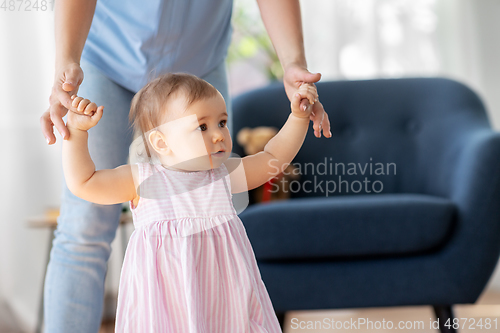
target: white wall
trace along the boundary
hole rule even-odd
[[[2,214],[0,221],[0,298],[4,298],[27,327],[33,327],[38,309],[38,302],[42,287],[42,281],[49,236],[48,230],[36,230],[27,227],[26,217],[41,213],[45,206],[59,204],[59,181],[61,173],[59,147],[55,146],[48,147],[40,130],[39,117],[48,105],[48,99],[53,73],[53,43],[52,12],[2,11],[0,13],[0,124],[1,160],[0,171],[3,187],[1,192]]]
[[[487,106],[491,112],[493,122],[496,129],[500,129],[500,67],[498,63],[500,58],[500,40],[499,36],[500,30],[500,23],[499,19],[500,11],[500,1],[494,0],[483,0],[477,1],[468,0],[472,3],[476,13],[476,22],[477,26],[475,38],[479,48],[478,57],[480,65],[480,77],[479,88],[486,100]]]
[[[500,30],[500,22],[498,18],[500,11],[500,1],[494,0],[439,0],[440,20],[441,24],[439,29],[442,55],[441,64],[443,73],[469,84],[482,98],[489,112],[490,119],[495,129],[500,129],[500,97],[498,93],[500,86],[500,68],[497,63],[500,58],[500,41],[498,37]]]
[[[449,40],[447,59],[456,59],[453,63],[449,63],[446,69],[447,72],[468,83],[480,94],[489,112],[490,121],[496,130],[500,130],[500,68],[498,64],[500,57],[500,22],[498,18],[500,11],[500,0],[445,0],[449,2],[456,2],[456,15],[449,13],[446,27],[449,33],[443,34],[443,42]],[[500,261],[487,287],[500,292]]]
[[[500,68],[497,64],[500,54],[500,44],[498,36],[500,25],[498,18],[500,11],[500,0],[424,0],[414,1],[392,0],[301,0],[303,17],[304,35],[308,64],[311,71],[324,73],[323,80],[349,79],[379,77],[398,77],[380,65],[390,56],[399,57],[402,76],[443,75],[463,81],[477,91],[486,103],[493,124],[496,129],[500,129],[500,97],[497,93],[500,83]],[[347,66],[343,66],[343,55],[353,41],[366,51],[355,55],[362,60],[357,62],[353,71]],[[394,21],[381,18],[384,6],[400,4]],[[433,57],[404,59],[406,55],[418,53],[425,46],[437,55],[436,64]],[[397,37],[396,28],[391,35],[394,46],[387,42],[387,27],[397,28],[406,30],[403,39]],[[433,16],[425,13],[431,8],[435,9],[437,23],[434,28]]]

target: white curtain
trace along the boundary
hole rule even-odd
[[[16,2],[14,10],[0,10],[0,139],[2,143],[0,150],[1,162],[0,170],[2,189],[0,196],[3,211],[0,220],[0,312],[5,305],[10,308],[23,330],[32,332],[36,324],[49,244],[50,233],[48,228],[32,228],[27,225],[30,217],[43,215],[47,207],[59,207],[60,202],[62,170],[61,155],[61,145],[62,139],[58,131],[54,129],[57,141],[54,145],[47,145],[40,126],[40,117],[49,105],[48,99],[53,85],[55,55],[53,13],[50,2],[46,11],[38,10],[24,11],[27,3]],[[104,316],[113,315],[123,254],[119,229],[118,236],[112,244],[112,249],[106,281],[106,288],[110,293],[106,297]],[[129,234],[132,228],[128,226]]]
[[[411,75],[434,75],[439,69],[436,35],[437,18],[434,0],[362,0],[310,1],[302,1],[307,58],[310,64],[323,72],[325,78],[348,79],[360,79],[374,77],[397,77]]]
[[[364,79],[380,77],[425,76],[443,76],[453,78],[466,83],[478,92],[487,105],[491,121],[496,129],[500,128],[500,100],[497,93],[500,83],[500,71],[497,63],[500,53],[500,46],[497,35],[500,30],[498,18],[500,11],[500,1],[495,0],[301,0],[304,33],[307,60],[311,71],[323,72],[323,80],[352,79]]]
[[[39,117],[48,106],[48,98],[53,77],[54,58],[53,27],[53,14],[50,10],[42,11],[24,11],[25,3],[20,9],[17,1],[14,10],[8,8],[0,10],[0,122],[1,162],[2,189],[1,193],[2,215],[0,222],[0,297],[14,312],[25,329],[32,329],[35,323],[38,307],[39,296],[42,291],[42,282],[49,237],[49,229],[35,229],[27,227],[27,218],[42,212],[45,207],[59,203],[61,164],[58,146],[47,146],[40,129]]]

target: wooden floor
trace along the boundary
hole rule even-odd
[[[347,309],[331,311],[295,311],[287,312],[285,316],[285,328],[284,333],[313,333],[322,333],[335,331],[340,332],[354,331],[358,333],[373,332],[380,333],[393,332],[397,330],[405,332],[435,333],[440,331],[431,327],[430,322],[436,320],[432,306],[417,306],[412,307],[371,308],[361,309]],[[500,293],[485,292],[474,305],[454,305],[453,310],[454,314],[457,319],[461,318],[459,322],[460,327],[458,332],[491,333],[500,331]],[[346,329],[341,327],[334,329],[328,327],[325,322],[331,323],[332,319],[341,323],[348,321],[349,323],[357,323],[356,329]],[[486,329],[484,325],[486,318],[490,318],[492,325],[491,329]],[[367,323],[371,321],[373,326],[367,327],[367,324],[359,325],[363,321]],[[393,325],[392,329],[386,328],[390,320]],[[397,328],[399,321],[403,321],[401,328]],[[481,317],[482,328],[478,326]],[[382,328],[385,319],[386,329]],[[317,328],[313,328],[316,320]],[[463,328],[465,322],[467,317],[467,322]],[[419,321],[421,325],[418,329]],[[497,324],[495,329],[495,320]],[[311,328],[307,328],[309,324]]]
[[[430,322],[436,320],[432,307],[428,306],[419,306],[415,307],[401,307],[332,310],[324,311],[291,311],[286,313],[284,333],[306,333],[346,332],[350,331],[358,333],[379,333],[394,332],[394,330],[423,333],[435,333],[439,331],[430,327]],[[500,332],[500,293],[496,292],[486,291],[474,305],[455,305],[453,309],[456,319],[461,318],[459,322],[460,328],[457,332],[491,333]],[[326,321],[331,324],[332,320],[342,322],[357,323],[356,328],[346,329],[339,328],[333,329],[325,325]],[[114,322],[103,323],[100,333],[114,333]],[[374,327],[359,326],[360,320],[373,323]],[[491,328],[487,329],[485,325],[487,317],[491,320]],[[399,330],[397,326],[401,320],[405,326]],[[375,325],[383,325],[383,320],[385,320],[386,330]],[[387,329],[390,320],[393,325],[393,329]],[[418,323],[423,323],[423,327],[417,328]],[[495,330],[495,318],[498,325]],[[465,319],[466,317],[467,321],[464,328]],[[316,321],[316,328],[313,327]],[[482,324],[482,328],[478,325]]]

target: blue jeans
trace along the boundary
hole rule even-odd
[[[45,333],[80,333],[98,332],[101,322],[104,294],[104,284],[111,248],[110,244],[114,240],[119,222],[122,205],[99,205],[78,198],[69,191],[63,178],[61,201],[61,209],[46,275],[44,290],[44,309]],[[133,132],[128,119],[130,103],[135,94],[110,80],[89,63],[82,59],[81,66],[84,72],[84,80],[79,90],[78,95],[105,106],[104,114],[98,125],[90,129],[88,142],[90,155],[97,169],[111,169],[128,162],[129,147],[133,139]],[[203,77],[221,92],[226,102],[228,115],[228,128],[232,131],[232,112],[229,99],[226,68],[224,62],[210,73]]]

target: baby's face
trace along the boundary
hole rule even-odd
[[[172,120],[161,126],[161,132],[165,134],[167,149],[165,154],[163,155],[166,166],[172,169],[177,169],[183,171],[192,171],[205,170],[213,168],[218,168],[230,155],[232,148],[232,142],[227,125],[226,127],[228,117],[224,100],[220,94],[213,97],[196,101],[186,108],[185,98],[181,96],[168,103],[167,109],[175,112],[177,116]]]

